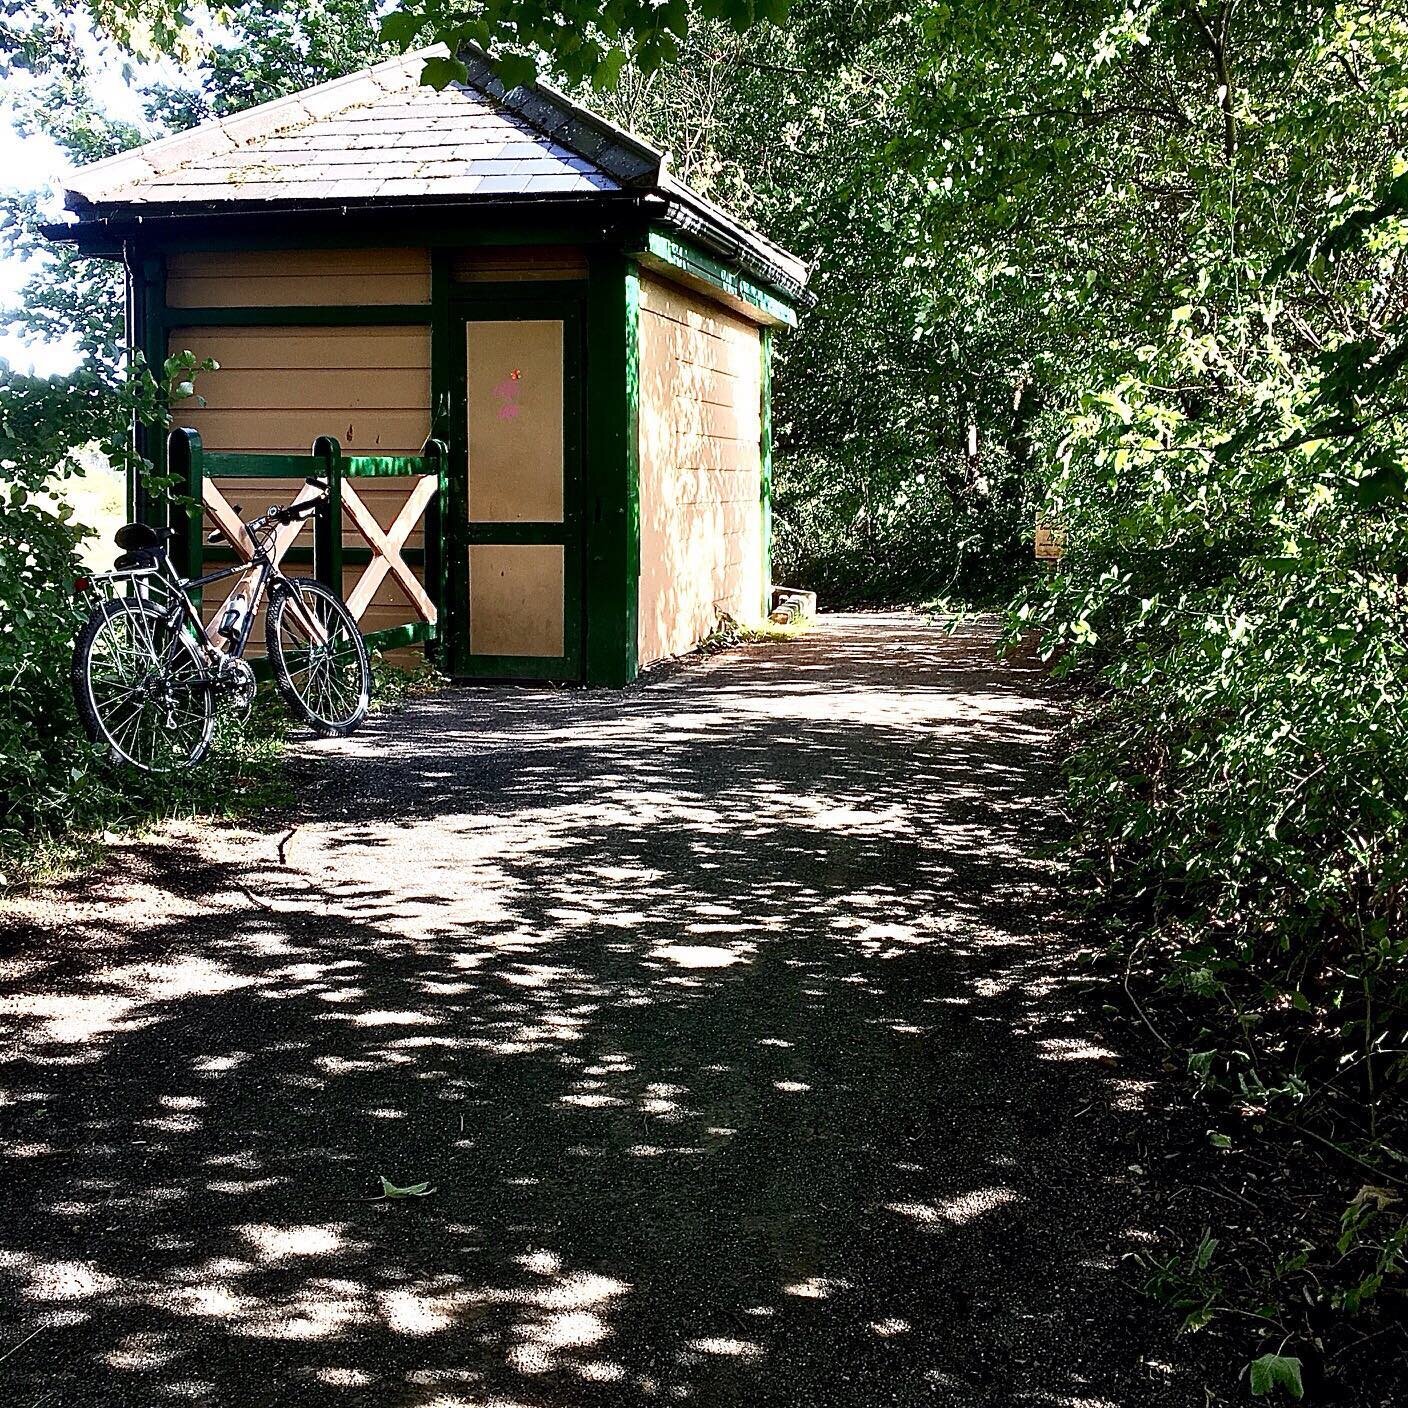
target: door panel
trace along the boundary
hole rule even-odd
[[[461,391],[452,426],[455,488],[450,497],[461,548],[450,589],[459,603],[451,653],[454,673],[507,678],[580,679],[582,618],[581,471],[581,325],[579,291],[562,285],[560,292],[539,285],[533,296],[503,288],[468,293],[455,300],[456,329],[451,344],[460,363],[454,379]]]
[[[561,320],[492,321],[466,323],[468,430],[468,512],[471,522],[561,522],[563,518],[564,440],[564,328]]]
[[[470,547],[469,580],[470,651],[475,655],[553,658],[564,655],[564,547],[554,544],[483,544]]]

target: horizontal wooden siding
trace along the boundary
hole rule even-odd
[[[758,328],[695,292],[645,274],[641,280],[640,349],[640,527],[639,658],[642,665],[686,651],[713,630],[722,614],[753,623],[761,616],[764,564],[761,504],[761,354]]]
[[[348,454],[417,454],[430,431],[430,344],[428,327],[328,327],[177,328],[170,335],[169,348],[216,361],[218,369],[196,377],[197,396],[174,407],[176,423],[198,430],[207,451],[307,454],[318,435],[334,435]],[[241,504],[246,518],[293,497],[301,481],[220,479],[214,481],[232,504]],[[352,486],[381,525],[389,528],[413,484],[406,478],[355,479]],[[362,620],[364,631],[411,622],[416,616],[402,589],[390,577],[383,582]],[[344,574],[344,594],[350,593],[363,568],[348,562]],[[362,545],[350,521],[344,514],[344,541],[349,549]],[[405,547],[424,549],[423,524],[416,526]],[[207,619],[223,598],[219,588],[206,598]],[[311,565],[291,563],[286,568],[294,575],[311,574]],[[310,549],[313,533],[306,529],[295,546]]]
[[[368,249],[295,250],[172,253],[167,259],[167,306],[174,308],[221,308],[419,304],[430,302],[430,257],[427,249],[374,248]]]

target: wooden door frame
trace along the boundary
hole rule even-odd
[[[446,546],[446,598],[454,607],[447,613],[446,664],[450,675],[463,678],[575,681],[583,679],[585,654],[585,518],[583,510],[585,463],[585,280],[526,280],[510,282],[468,282],[451,285],[448,295],[449,410],[447,500],[443,517]],[[563,524],[471,524],[468,518],[467,324],[478,321],[561,321],[563,325]],[[564,546],[563,655],[555,657],[470,654],[468,552],[474,543],[560,543]]]

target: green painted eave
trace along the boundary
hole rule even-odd
[[[655,270],[674,280],[692,285],[753,321],[768,326],[796,328],[799,310],[795,304],[737,269],[721,261],[693,243],[652,228],[637,256],[642,267]]]

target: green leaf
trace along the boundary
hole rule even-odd
[[[620,48],[612,48],[596,66],[591,79],[593,88],[599,91],[615,88],[628,58],[627,52]]]
[[[1402,466],[1397,464],[1387,464],[1379,467],[1366,477],[1354,482],[1354,499],[1363,507],[1374,507],[1393,499],[1402,499],[1408,491],[1408,476]]]
[[[1250,1382],[1252,1395],[1265,1397],[1276,1388],[1284,1388],[1292,1398],[1299,1400],[1304,1397],[1301,1360],[1297,1358],[1268,1353],[1250,1364]]]
[[[508,54],[496,60],[496,69],[503,84],[510,90],[533,82],[538,76],[537,66],[533,59],[529,56]]]
[[[666,28],[682,39],[687,38],[689,27],[689,7],[686,0],[668,0],[660,11]]]
[[[468,77],[467,65],[456,59],[436,56],[425,59],[420,83],[440,92],[450,84],[456,82],[466,82]]]
[[[389,1199],[427,1196],[436,1190],[426,1182],[421,1182],[403,1187],[395,1185],[383,1175],[379,1175],[384,1197]]]
[[[379,28],[379,36],[383,42],[395,45],[404,51],[408,49],[414,44],[423,23],[423,18],[419,15],[402,11],[393,11],[382,18]]]

